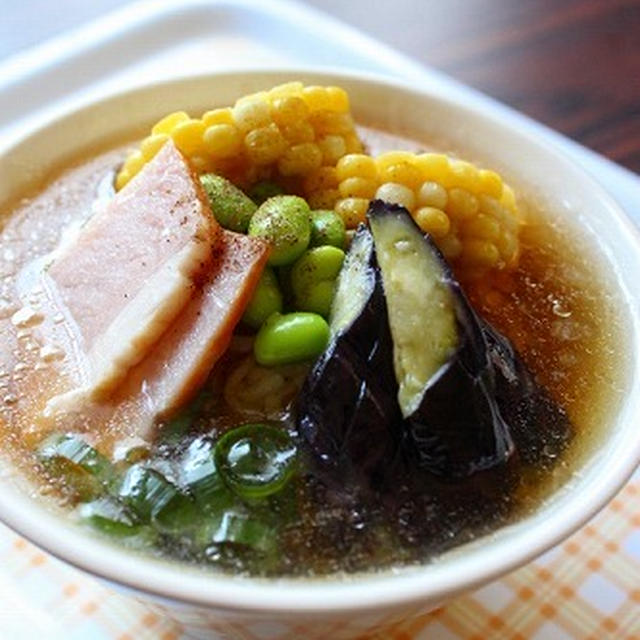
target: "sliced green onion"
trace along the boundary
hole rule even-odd
[[[38,458],[49,475],[64,480],[64,490],[73,494],[75,499],[84,502],[95,498],[103,492],[103,485],[113,480],[115,473],[110,461],[79,437],[71,434],[54,434],[41,444],[38,451]]]
[[[52,459],[58,457],[65,458],[77,464],[87,471],[100,478],[105,479],[111,475],[112,471],[112,466],[109,460],[92,447],[80,437],[72,434],[55,434],[46,440],[41,446],[39,450],[39,457],[43,460]]]
[[[237,510],[228,510],[220,516],[205,523],[200,532],[199,541],[205,546],[212,544],[230,544],[253,549],[266,554],[273,551],[276,546],[276,537],[274,529],[256,518],[254,514]]]
[[[142,529],[142,523],[137,519],[136,515],[115,499],[109,498],[100,498],[100,499],[84,504],[80,508],[79,512],[81,519],[96,529],[111,536],[120,537],[126,537],[136,535],[140,533]]]
[[[273,494],[281,490],[291,478],[295,468],[296,448],[288,434],[283,428],[262,424],[248,424],[236,428],[223,435],[218,442],[215,449],[215,462],[221,476],[230,489],[243,498],[262,498]]]
[[[200,508],[207,512],[218,512],[231,506],[234,501],[234,497],[222,479],[216,467],[214,456],[214,444],[207,438],[197,438],[192,442],[184,455],[180,469],[181,483],[193,497]]]
[[[122,482],[119,493],[120,498],[143,522],[149,522],[152,518],[154,522],[165,523],[167,518],[171,519],[171,514],[186,510],[185,502],[190,502],[189,498],[180,492],[178,488],[157,471],[141,464],[132,466],[127,472]]]

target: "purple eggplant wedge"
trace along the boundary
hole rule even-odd
[[[555,404],[517,355],[509,341],[475,313],[440,252],[428,236],[423,235],[406,210],[401,207],[374,200],[368,214],[384,289],[393,344],[394,367],[398,385],[398,403],[404,419],[403,427],[408,457],[420,468],[448,478],[460,478],[504,464],[518,449],[525,462],[534,461],[544,453],[532,447],[532,443],[541,441],[538,431],[541,427],[552,436],[545,449],[553,458],[567,442],[571,432],[566,413]]]
[[[465,479],[476,473],[505,466],[516,453],[524,463],[552,462],[568,442],[572,430],[566,414],[537,383],[509,341],[474,312],[449,266],[431,239],[423,234],[404,208],[377,200],[372,202],[367,215],[369,227],[359,227],[338,277],[330,321],[331,337],[329,346],[319,358],[307,378],[297,404],[297,426],[302,439],[313,456],[324,481],[342,482],[347,474],[369,487],[381,487],[397,470],[416,480],[422,471],[447,481]]]
[[[495,371],[481,322],[467,301],[449,267],[432,241],[422,233],[404,208],[374,200],[370,207],[368,216],[382,278],[394,348],[394,367],[398,385],[398,401],[411,449],[408,453],[419,467],[436,474],[453,478],[466,476],[495,466],[506,461],[514,451],[514,444],[497,402]]]
[[[315,363],[304,384],[296,410],[298,432],[314,460],[317,472],[324,480],[342,482],[347,476],[367,486],[379,484],[383,475],[392,467],[391,462],[397,457],[399,432],[397,428],[401,420],[396,398],[397,388],[392,363],[392,346],[385,299],[371,234],[368,228],[361,226],[355,234],[338,278],[330,320],[331,337],[329,346]]]

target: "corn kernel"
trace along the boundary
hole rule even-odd
[[[414,219],[422,231],[431,235],[435,238],[442,238],[448,234],[451,226],[448,216],[440,209],[432,207],[422,207],[417,209],[414,215]]]
[[[178,149],[188,156],[199,154],[204,154],[206,150],[203,140],[203,136],[206,129],[204,124],[201,120],[191,119],[178,123],[171,132],[171,136]]]
[[[345,141],[346,149],[346,154],[358,154],[362,153],[363,149],[362,143],[355,132],[343,136]]]
[[[389,182],[381,185],[377,190],[375,194],[376,198],[392,204],[398,204],[404,207],[410,211],[414,208],[415,202],[414,192],[404,185],[396,183]]]
[[[258,98],[253,97],[247,99],[239,100],[232,110],[233,118],[236,125],[241,131],[245,133],[253,129],[266,126],[271,123],[270,107],[268,103]]]
[[[479,200],[467,190],[455,187],[448,190],[447,212],[457,219],[467,219],[475,215],[479,209]]]
[[[271,123],[270,125],[252,130],[245,137],[244,142],[247,154],[253,162],[259,165],[264,165],[274,162],[283,154],[287,147],[286,141],[275,123]]]
[[[306,86],[301,93],[302,97],[312,111],[324,110],[329,108],[331,103],[331,96],[325,87],[315,86]]]
[[[282,175],[286,176],[301,175],[306,175],[320,167],[322,162],[322,153],[316,144],[310,143],[302,143],[304,144],[295,145],[286,150],[278,162],[278,169]]]
[[[349,198],[353,197],[360,198],[372,199],[376,193],[377,189],[377,182],[370,179],[355,177],[351,177],[341,181],[338,188],[340,193],[343,198]]]
[[[132,177],[137,174],[144,165],[146,161],[143,155],[140,151],[134,151],[127,157],[124,164],[123,169],[127,171]]]
[[[515,235],[507,231],[503,231],[500,235],[496,242],[497,247],[502,259],[505,263],[505,265],[510,267],[514,265],[517,260],[518,252],[518,241]]]
[[[253,93],[244,95],[236,100],[234,107],[245,103],[254,102],[258,102],[269,103],[269,96],[267,91],[263,90]]]
[[[462,261],[467,264],[489,268],[495,266],[498,262],[500,258],[500,254],[495,244],[491,242],[470,238],[464,241],[463,246],[463,250],[461,256]]]
[[[462,244],[457,235],[452,232],[437,242],[438,246],[447,260],[455,260],[462,254]]]
[[[286,96],[274,100],[271,107],[271,114],[275,122],[279,125],[287,125],[302,121],[307,119],[310,112],[309,108],[302,98],[295,96]]]
[[[207,111],[203,114],[201,119],[207,128],[214,125],[219,124],[233,125],[234,123],[232,112],[231,108],[220,108]]]
[[[490,170],[483,169],[479,171],[479,181],[478,192],[499,199],[502,194],[503,185],[501,177],[495,172]]]
[[[279,98],[300,94],[304,90],[304,85],[298,81],[293,81],[291,82],[281,84],[274,87],[268,91],[268,98],[273,101]]]
[[[416,163],[423,173],[423,179],[427,181],[434,181],[446,188],[449,182],[450,168],[449,158],[443,154],[429,153],[421,154],[416,157]]]
[[[365,198],[346,198],[338,201],[334,208],[335,212],[340,216],[348,229],[355,229],[360,223],[364,223],[366,219],[366,214],[369,204],[369,200]]]
[[[292,144],[299,144],[313,142],[315,139],[315,131],[308,121],[300,121],[284,125],[281,126],[281,131],[284,137]]]
[[[480,207],[481,211],[495,218],[499,222],[502,227],[507,229],[512,232],[516,232],[520,223],[518,215],[508,210],[499,202],[496,199],[489,196],[480,196]]]
[[[333,209],[340,196],[340,192],[335,188],[333,189],[323,189],[311,192],[307,197],[307,202],[312,209]]]
[[[500,225],[496,219],[486,214],[480,213],[465,222],[463,227],[464,235],[472,236],[476,238],[490,241],[494,241],[499,237],[501,232]]]
[[[181,122],[189,120],[189,117],[187,113],[183,111],[178,111],[167,115],[155,124],[152,128],[151,132],[153,135],[158,134],[170,134],[174,127]]]
[[[151,160],[168,140],[170,136],[167,134],[156,134],[149,136],[142,141],[140,145],[140,150],[146,161]]]
[[[478,170],[471,164],[465,161],[455,160],[451,162],[451,177],[450,177],[452,186],[462,188],[474,193],[478,192],[480,180],[479,179]]]
[[[434,207],[438,209],[444,209],[447,203],[448,197],[446,189],[436,182],[431,181],[427,181],[422,183],[417,193],[417,202],[419,206]]]
[[[512,212],[517,212],[517,206],[514,191],[507,185],[503,185],[503,190],[502,195],[500,199],[501,204]]]
[[[317,143],[323,155],[323,164],[333,166],[337,163],[339,159],[345,155],[346,151],[346,146],[344,138],[342,136],[332,135],[327,135],[318,139]]]
[[[328,97],[328,108],[333,111],[340,112],[348,112],[350,107],[348,95],[344,89],[336,86],[328,86],[326,90]]]
[[[375,158],[375,162],[379,172],[394,164],[407,163],[411,163],[414,161],[414,157],[411,152],[402,150],[390,151],[382,153]]]
[[[338,185],[337,173],[334,167],[323,166],[306,176],[303,183],[303,188],[306,194],[327,189],[337,189]]]
[[[379,178],[380,182],[393,182],[402,184],[412,189],[416,189],[422,181],[422,173],[418,167],[409,162],[401,161],[378,168],[379,172]]]
[[[348,154],[340,159],[336,166],[336,172],[337,178],[341,181],[350,177],[358,177],[377,180],[377,168],[375,160],[370,156],[363,154]]]
[[[309,116],[309,121],[318,136],[329,134],[344,135],[349,134],[354,132],[354,123],[350,114],[346,113],[338,113],[326,110],[314,112]]]
[[[234,155],[240,152],[242,147],[242,136],[234,124],[215,124],[207,128],[203,136],[203,141],[205,148],[211,155],[221,158],[226,158]]]
[[[116,191],[121,189],[131,180],[132,176],[129,171],[123,168],[124,169],[120,170],[116,178],[115,185]]]

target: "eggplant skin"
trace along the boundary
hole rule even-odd
[[[496,398],[502,414],[509,427],[520,459],[526,464],[550,467],[570,442],[574,432],[569,418],[564,408],[555,402],[547,390],[535,380],[534,376],[517,353],[509,341],[490,325],[484,321],[483,329],[496,375]]]
[[[366,279],[366,293],[347,326],[337,328],[326,351],[319,357],[306,379],[298,399],[296,409],[298,433],[311,456],[317,474],[330,482],[341,482],[349,478],[364,486],[375,486],[382,483],[382,478],[391,472],[393,461],[397,459],[400,416],[396,399],[397,389],[392,364],[392,345],[387,316],[386,304],[370,232],[364,225],[357,232],[345,261],[356,258],[355,251],[364,244],[369,248],[358,257],[363,262],[356,271],[356,277]],[[336,309],[332,316],[340,315]]]

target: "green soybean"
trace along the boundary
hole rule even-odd
[[[272,268],[266,267],[259,281],[252,297],[244,312],[242,319],[245,324],[257,330],[272,313],[282,311],[283,305],[282,294],[279,287],[278,280]]]
[[[305,200],[297,196],[281,195],[270,198],[261,205],[252,217],[248,229],[249,235],[264,238],[271,246],[271,253],[267,264],[274,266],[280,266],[292,263],[303,253],[309,244],[311,232],[310,225],[310,210]]]
[[[284,194],[283,188],[275,182],[267,181],[260,181],[251,187],[248,192],[249,197],[259,206],[268,199],[275,196]]]
[[[293,363],[311,359],[316,357],[325,349],[329,336],[329,327],[324,318],[318,314],[305,312],[295,312],[286,314],[273,313],[264,323],[258,333],[254,345],[254,354],[258,363],[267,366],[272,366]]]
[[[333,298],[336,279],[341,268],[345,255],[342,250],[329,245],[309,249],[296,261],[291,270],[291,284],[294,307],[302,311],[310,311],[325,316],[329,315]]]
[[[210,173],[200,176],[201,183],[207,195],[214,216],[223,228],[246,234],[251,218],[257,209],[257,205],[239,189],[229,181],[222,177],[215,174]]]
[[[311,217],[311,235],[310,246],[315,246],[330,245],[341,249],[345,246],[346,234],[346,229],[342,218],[333,211],[329,210],[317,210],[312,212]]]

